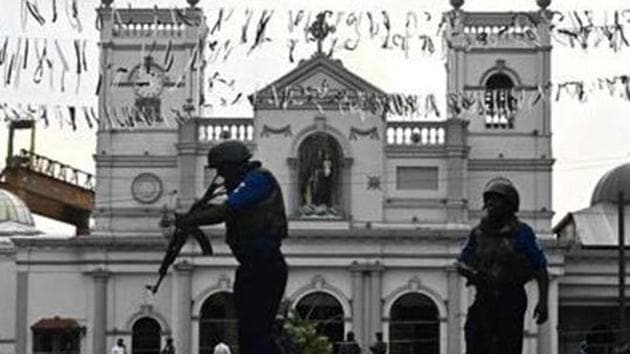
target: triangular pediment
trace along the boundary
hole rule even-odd
[[[385,95],[384,91],[373,85],[344,67],[340,60],[331,59],[325,55],[317,53],[309,60],[302,61],[295,69],[250,96],[250,101],[257,108],[265,107],[270,108],[292,106],[299,103],[303,104],[316,98],[324,103],[329,104],[336,98],[348,99],[348,97],[355,98],[359,95]]]

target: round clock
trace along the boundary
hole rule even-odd
[[[137,66],[132,73],[130,80],[132,82],[134,90],[137,96],[144,98],[154,98],[159,96],[163,92],[165,81],[165,73],[160,67],[152,63]]]
[[[135,177],[132,183],[131,188],[132,195],[134,199],[143,204],[150,204],[155,202],[161,197],[163,190],[162,183],[159,177],[154,174],[150,173],[142,173]]]

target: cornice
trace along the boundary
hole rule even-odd
[[[444,208],[447,202],[446,198],[397,198],[394,197],[390,198],[385,198],[384,203],[384,207],[388,209],[411,208]]]
[[[534,47],[522,47],[496,46],[497,47],[482,46],[456,45],[451,45],[451,49],[456,52],[460,51],[468,53],[494,53],[507,54],[511,53],[518,54],[529,53],[534,54],[540,52],[549,52],[553,49],[551,45]]]
[[[552,171],[552,167],[556,159],[543,158],[535,159],[513,159],[501,158],[499,159],[472,159],[468,160],[468,170],[471,171],[534,171]]]
[[[453,151],[447,151],[446,145],[395,145],[391,144],[386,146],[384,151],[387,158],[442,158],[452,156]],[[462,147],[459,151],[462,156],[466,156],[468,152],[466,147]]]
[[[94,209],[94,217],[120,217],[124,218],[147,217],[158,217],[163,215],[163,211],[161,205],[154,204],[153,206],[135,207],[118,207],[112,208],[102,207],[98,207]],[[102,203],[107,203],[107,199],[99,202]]]
[[[124,168],[172,168],[177,167],[177,156],[167,156],[145,155],[101,155],[95,154],[93,156],[97,167]]]
[[[117,41],[125,41],[124,37],[116,37],[116,42],[112,41],[102,42],[98,42],[102,49],[109,49],[127,51],[141,51],[143,48],[143,44],[131,43],[120,43]],[[189,41],[189,42],[177,44],[172,44],[171,47],[172,50],[180,50],[193,49],[196,47],[197,43],[193,41]],[[156,45],[156,50],[164,50],[168,47],[165,45]],[[129,37],[129,40],[135,42],[137,41],[137,37]]]

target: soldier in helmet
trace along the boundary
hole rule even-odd
[[[520,222],[515,214],[519,208],[519,194],[512,185],[504,182],[495,182],[483,192],[484,214],[479,224],[473,228],[457,262],[457,270],[477,289],[474,302],[468,311],[465,329],[466,353],[471,354],[520,354],[522,349],[524,322],[524,316],[527,306],[527,299],[524,284],[533,278],[537,280],[539,292],[534,314],[538,324],[544,323],[548,317],[547,295],[548,287],[548,278],[545,255],[536,241],[536,237],[533,231],[527,224]]]
[[[257,161],[249,161],[252,155],[245,145],[236,141],[228,141],[211,148],[208,154],[208,167],[215,168],[218,174],[223,177],[228,196],[226,201],[219,205],[212,205],[192,214],[180,215],[176,218],[176,223],[183,228],[221,223],[226,222],[227,242],[239,264],[235,274],[234,295],[238,319],[239,351],[245,354],[253,353],[270,354],[281,353],[272,337],[273,325],[287,283],[287,266],[280,249],[282,239],[287,236],[287,222],[282,194],[279,184],[271,172],[261,167],[261,163]]]

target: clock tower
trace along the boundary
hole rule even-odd
[[[98,21],[101,26],[100,46],[99,127],[97,135],[96,164],[97,185],[94,215],[95,219],[94,234],[114,234],[153,232],[162,207],[169,199],[169,195],[174,191],[187,188],[195,182],[187,179],[197,171],[190,171],[185,176],[180,173],[181,167],[194,160],[194,152],[188,151],[181,137],[186,129],[184,121],[198,115],[202,98],[203,80],[203,52],[207,31],[202,9],[195,7],[196,1],[190,0],[188,8],[116,8],[111,0],[102,0],[101,6],[97,9]]]

